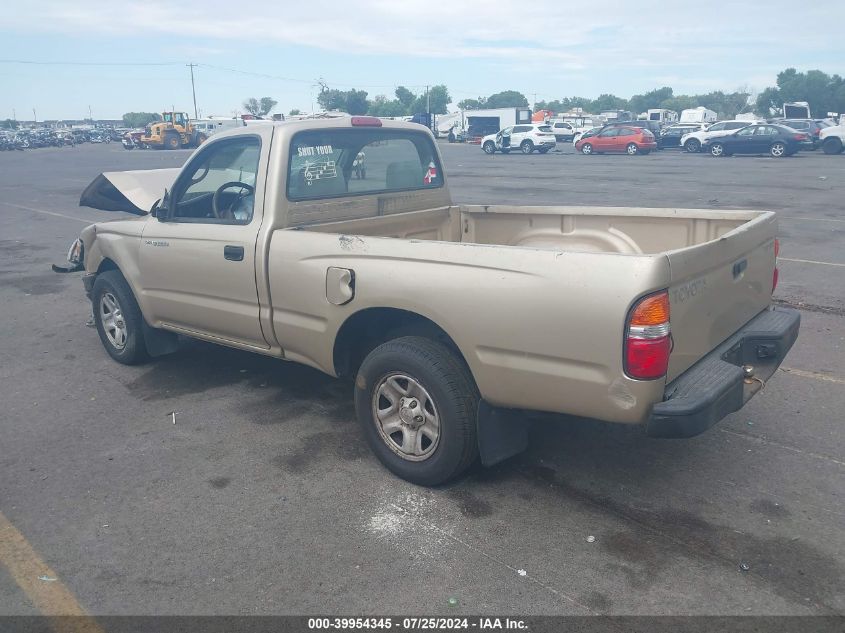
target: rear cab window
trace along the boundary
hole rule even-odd
[[[299,132],[291,140],[288,171],[287,196],[290,201],[312,200],[442,188],[442,171],[436,151],[428,135],[410,130],[332,128]]]

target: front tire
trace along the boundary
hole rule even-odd
[[[479,395],[471,374],[457,354],[443,344],[424,337],[409,336],[391,340],[375,348],[364,360],[357,374],[355,386],[355,404],[357,417],[370,447],[384,466],[399,477],[419,485],[432,486],[444,483],[460,475],[476,460],[478,452],[476,423]]]
[[[168,134],[164,140],[164,145],[165,149],[172,150],[181,149],[181,142],[180,138],[178,134]]]
[[[92,305],[95,324],[102,343],[108,354],[119,363],[130,365],[137,364],[149,359],[143,336],[143,317],[129,285],[118,270],[109,270],[97,276],[92,291]]]
[[[685,143],[684,148],[688,153],[697,153],[701,151],[701,143],[696,139],[690,139]]]
[[[785,144],[781,142],[776,142],[771,145],[770,150],[770,155],[775,158],[781,158],[787,155],[787,149]]]
[[[581,153],[585,155],[589,155],[593,154],[593,147],[590,143],[586,143],[582,145],[581,149]]]
[[[824,140],[822,145],[822,149],[824,153],[830,155],[834,155],[842,153],[845,147],[840,139],[836,137],[832,137]]]
[[[491,155],[495,153],[495,145],[493,142],[489,141],[485,142],[482,149],[486,154]]]
[[[715,157],[721,157],[726,155],[724,146],[720,143],[715,143],[711,145],[710,150],[711,155]]]
[[[530,154],[535,150],[534,146],[532,142],[527,140],[522,142],[520,148],[523,154]]]

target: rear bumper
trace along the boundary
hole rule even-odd
[[[776,371],[797,338],[800,324],[800,315],[797,310],[774,307],[759,314],[718,347],[666,386],[663,401],[655,405],[646,426],[647,436],[667,438],[685,438],[700,434],[729,414],[738,410],[761,389],[766,380]],[[743,366],[753,366],[753,378],[747,381]]]

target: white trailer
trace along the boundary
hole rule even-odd
[[[782,114],[785,119],[812,119],[810,107],[808,102],[788,102],[783,104],[782,109]]]
[[[476,110],[468,110],[463,113],[466,124],[468,136],[472,138],[485,136],[499,131],[507,127],[522,124],[532,124],[532,108],[513,107],[507,108]]]
[[[675,111],[667,109],[649,109],[646,114],[647,114],[646,119],[652,121],[656,121],[667,124],[677,122],[678,120],[678,113]]]
[[[698,106],[700,107],[682,110],[679,122],[682,123],[704,123],[709,124],[717,121],[718,117],[717,113],[702,106]]]
[[[206,137],[210,137],[215,133],[245,126],[244,121],[240,119],[228,118],[221,118],[209,117],[207,118],[190,120],[193,126],[198,132],[205,134]]]

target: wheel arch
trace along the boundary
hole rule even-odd
[[[416,312],[396,308],[382,307],[369,307],[361,310],[349,316],[340,327],[335,338],[332,355],[334,372],[339,377],[354,375],[363,360],[372,349],[389,340],[405,336],[420,336],[441,342],[451,349],[472,374],[469,364],[453,338],[445,329],[431,319]]]

